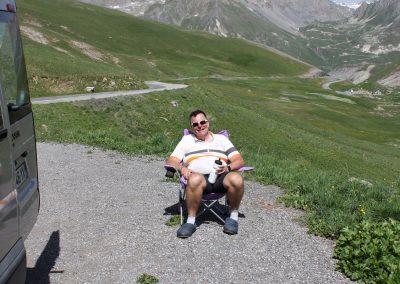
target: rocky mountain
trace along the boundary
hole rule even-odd
[[[299,27],[315,21],[333,21],[345,18],[351,15],[352,11],[347,7],[340,6],[331,0],[79,0],[82,2],[106,7],[123,11],[137,16],[141,16],[166,23],[179,25],[194,18],[213,18],[218,20],[218,17],[224,17],[223,10],[218,9],[222,6],[230,7],[230,9],[236,9],[240,12],[246,10],[261,20],[265,20],[285,30],[296,34]]]
[[[366,81],[371,77],[380,83],[389,87],[400,87],[400,0],[380,0],[369,4],[367,3],[362,4],[355,12],[353,16],[341,21],[332,22],[316,23],[300,28],[301,32],[307,40],[307,44],[322,60],[324,64],[318,66],[326,70],[331,70],[335,69],[340,70],[339,74],[344,74],[343,69],[352,70],[352,72],[348,72],[345,79],[349,79],[355,83],[361,83]],[[366,76],[355,76],[362,73]]]
[[[362,3],[366,2],[371,3],[369,2],[373,2],[373,0],[331,0],[334,2],[339,5],[348,7],[353,9],[357,9]]]
[[[377,54],[387,53],[393,51],[400,51],[400,1],[396,0],[382,0],[370,4],[364,3],[356,11],[354,15],[355,22],[357,22],[359,26],[359,30],[362,35],[362,39],[365,44],[363,47],[366,52]]]
[[[278,27],[294,34],[298,34],[298,28],[314,21],[333,21],[343,19],[351,15],[352,11],[348,8],[340,6],[328,0],[223,0],[169,0],[164,3],[152,4],[142,16],[155,20],[167,23],[180,25],[189,28],[194,28],[189,23],[197,22],[195,29],[206,30],[210,32],[215,32],[225,27],[225,22],[232,22],[241,19],[240,14],[248,14],[257,19],[274,25]],[[232,18],[233,14],[240,18]],[[253,40],[251,37],[246,39]],[[253,25],[253,29],[257,27]]]
[[[356,64],[362,62],[387,62],[389,58],[397,56],[400,51],[400,0],[381,0],[370,4],[364,3],[354,12],[353,16],[341,21],[320,23],[315,23],[307,26],[300,29],[302,34],[307,38],[307,45],[322,57],[328,66],[348,64]]]
[[[83,2],[100,5],[116,9],[157,21],[181,26],[188,29],[206,31],[220,36],[241,38],[258,43],[283,52],[301,60],[318,65],[323,63],[313,50],[306,46],[306,41],[299,32],[299,27],[318,21],[333,21],[346,18],[353,12],[350,8],[340,6],[328,0],[151,0],[147,1],[141,0],[113,0],[109,1],[95,0],[82,0]]]
[[[370,66],[386,64],[382,69],[395,70],[400,63],[400,0],[239,0],[112,0],[108,1],[100,0],[80,0],[84,2],[105,6],[157,21],[178,25],[188,29],[206,31],[221,36],[242,38],[275,49],[318,67],[326,71],[347,66],[355,72],[369,72],[374,69]],[[347,7],[353,5],[362,5],[356,10]]]
[[[143,15],[146,10],[151,6],[155,4],[163,4],[166,0],[78,0],[81,2],[109,8],[118,10],[137,16]]]
[[[144,13],[143,17],[162,22],[178,25],[188,29],[206,31],[220,36],[241,38],[261,44],[276,49],[306,62],[319,66],[323,63],[316,53],[306,45],[306,41],[299,32],[299,28],[315,21],[335,21],[349,17],[352,13],[351,9],[337,5],[329,0],[200,0],[168,0],[163,3],[152,4]]]

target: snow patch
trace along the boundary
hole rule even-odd
[[[224,32],[220,23],[218,20],[219,19],[214,20],[216,21],[216,25],[217,31],[218,34],[224,36],[222,37],[227,37],[227,34]]]

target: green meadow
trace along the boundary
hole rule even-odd
[[[99,92],[107,87],[100,86],[104,78],[114,80],[118,89],[142,88],[141,80],[164,80],[200,76],[224,75],[229,76],[262,76],[295,75],[306,71],[307,67],[282,58],[239,40],[218,38],[209,34],[188,32],[178,28],[138,19],[126,14],[69,0],[58,0],[54,1],[42,0],[35,1],[29,0],[20,2],[18,7],[25,37],[25,53],[28,66],[29,78],[33,96],[48,96],[54,93],[78,93],[83,91],[85,84],[91,86],[96,80]]]
[[[309,67],[240,40],[216,37],[208,34],[191,32],[174,27],[143,20],[121,13],[66,0],[26,0],[19,3],[21,25],[37,31],[49,40],[47,44],[40,43],[25,32],[23,38],[32,97],[62,94],[81,93],[85,85],[96,83],[100,90],[109,90],[107,82],[114,81],[115,89],[142,88],[145,80],[161,80],[188,84],[186,89],[149,94],[137,97],[45,105],[33,105],[38,140],[77,143],[115,150],[132,155],[151,154],[167,157],[181,137],[182,129],[188,127],[188,115],[192,110],[201,109],[209,114],[212,130],[229,129],[232,140],[244,156],[247,164],[257,167],[247,178],[282,187],[286,194],[281,199],[286,205],[305,210],[304,221],[312,233],[334,238],[338,237],[342,228],[355,226],[363,220],[380,221],[400,218],[400,96],[396,90],[378,98],[347,97],[322,89],[320,80],[299,78]],[[94,59],[95,50],[100,58]],[[178,106],[173,106],[172,101],[178,102]]]

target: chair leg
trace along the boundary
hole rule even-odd
[[[221,221],[225,224],[225,220],[221,218],[222,217],[211,208],[208,209]]]
[[[225,213],[228,217],[230,213],[230,206],[229,201],[227,196],[225,196]]]
[[[182,226],[184,219],[183,213],[184,211],[183,207],[184,205],[184,199],[183,195],[181,191],[179,191],[179,199],[180,215],[180,223]]]
[[[218,218],[222,223],[225,223],[225,221],[221,216],[221,215],[225,215],[225,211],[224,213],[217,205],[219,204],[218,200],[213,200],[215,201],[209,202],[203,201],[202,204],[204,208],[199,212],[198,211],[197,217],[198,217],[207,211],[209,211],[214,214],[214,216]],[[217,211],[219,212],[216,212]]]

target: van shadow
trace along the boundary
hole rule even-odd
[[[53,231],[46,245],[41,254],[35,263],[35,267],[31,268],[27,268],[26,280],[25,284],[50,284],[50,273],[62,273],[65,271],[52,271],[52,270],[56,263],[57,258],[59,257],[60,251],[60,234],[58,229],[57,231]]]

